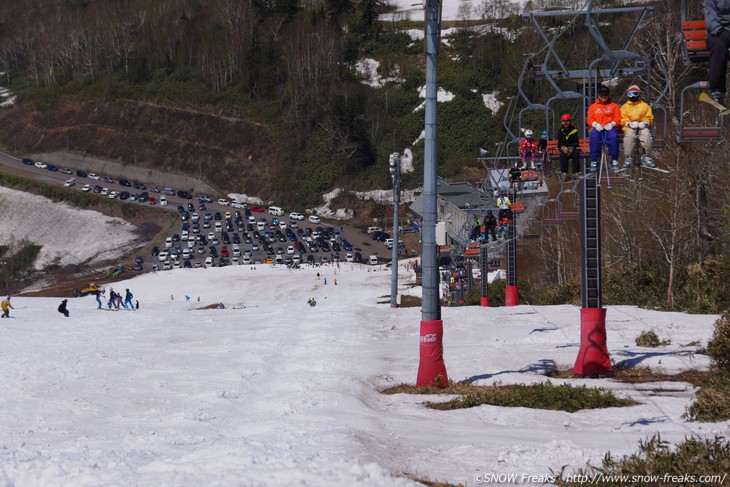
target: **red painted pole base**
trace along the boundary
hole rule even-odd
[[[480,305],[483,307],[489,307],[489,298],[487,297],[481,297],[480,300]]]
[[[420,321],[420,358],[416,386],[421,387],[433,385],[437,385],[445,388],[448,382],[448,378],[443,358],[442,336],[443,334],[443,320],[435,321]]]
[[[605,326],[606,308],[581,308],[581,340],[580,349],[574,367],[573,372],[578,375],[592,376],[595,375],[607,375],[611,373],[612,368],[610,359],[606,344],[606,330]]]
[[[505,306],[515,306],[519,305],[519,301],[518,286],[507,285],[505,289]]]

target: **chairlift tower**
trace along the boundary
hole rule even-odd
[[[518,121],[521,129],[523,111],[543,106],[545,110],[546,128],[555,130],[555,113],[560,111],[554,105],[568,103],[578,112],[573,115],[584,139],[588,131],[584,117],[602,82],[619,78],[643,78],[646,83],[647,100],[651,97],[653,59],[630,50],[633,40],[655,9],[651,5],[601,9],[594,8],[595,0],[589,0],[582,10],[531,12],[523,14],[523,19],[531,22],[545,45],[540,52],[528,56],[518,81],[518,93],[527,106],[519,112]],[[604,178],[597,172],[579,181],[581,237],[581,285],[582,297],[581,320],[581,344],[573,372],[580,375],[605,375],[611,372],[611,364],[606,345],[605,317],[606,309],[602,307],[601,276],[600,186]],[[618,48],[611,48],[604,38],[597,20],[598,15],[636,14],[635,23]],[[544,80],[553,94],[542,104],[530,99],[525,90],[527,81]],[[592,42],[587,46],[599,54],[586,65],[584,61],[574,61],[573,56],[577,51],[586,52],[586,43],[576,46],[582,38]],[[567,18],[568,22],[561,28],[553,28],[551,35],[540,21],[547,19]],[[575,90],[566,89],[566,80],[575,83]],[[567,36],[571,37],[566,50],[564,41]],[[512,125],[505,120],[505,127]]]

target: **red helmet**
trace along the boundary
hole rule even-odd
[[[566,113],[561,116],[561,121],[570,121],[572,120],[572,116],[571,115]]]

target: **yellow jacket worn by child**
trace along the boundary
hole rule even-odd
[[[628,88],[627,94],[628,96],[628,101],[621,106],[621,122],[624,132],[623,142],[624,154],[624,167],[627,168],[639,161],[634,161],[634,154],[636,147],[636,143],[637,137],[640,143],[641,149],[640,163],[648,167],[656,167],[650,155],[653,145],[653,137],[651,131],[651,125],[654,119],[651,107],[645,102],[640,100],[641,93],[638,85],[633,85]]]

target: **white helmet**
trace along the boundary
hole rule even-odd
[[[532,137],[533,135],[533,131],[529,129],[525,130],[525,136],[528,137]]]

